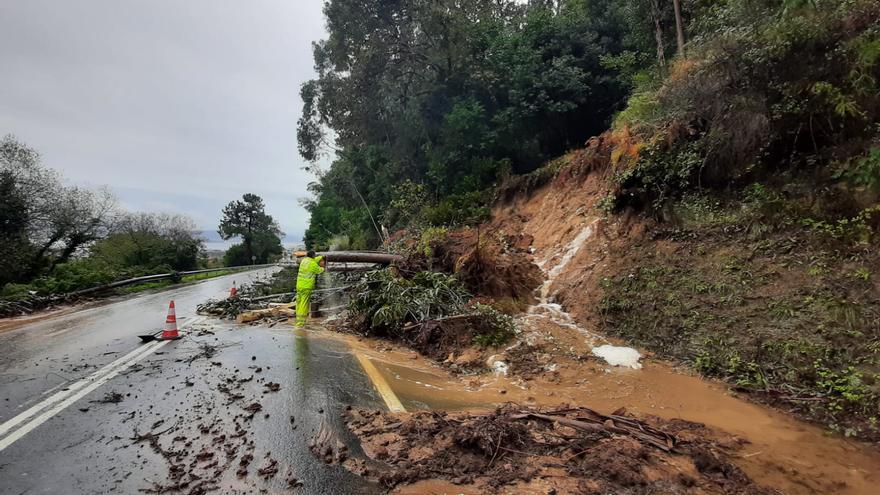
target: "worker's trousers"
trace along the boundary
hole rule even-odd
[[[305,326],[310,310],[310,300],[312,293],[312,289],[297,289],[296,296],[296,326],[301,327]]]

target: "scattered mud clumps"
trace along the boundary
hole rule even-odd
[[[106,393],[104,397],[100,399],[90,401],[90,403],[112,404],[116,404],[120,403],[124,400],[124,396],[120,393],[113,391]]]
[[[339,464],[344,462],[348,457],[348,449],[335,431],[326,422],[322,422],[320,429],[310,442],[309,447],[313,454],[327,464]]]
[[[476,317],[449,319],[440,321],[432,320],[420,325],[409,343],[411,347],[423,355],[438,361],[446,359],[451,353],[460,352],[473,344],[473,340],[476,333],[473,322]]]
[[[375,480],[389,489],[428,480],[442,480],[476,489],[482,493],[531,493],[632,494],[665,493],[778,494],[775,490],[757,485],[729,460],[732,452],[741,447],[741,441],[708,429],[702,425],[679,420],[637,419],[622,411],[606,416],[585,408],[563,408],[547,411],[508,405],[487,414],[424,412],[396,414],[354,410],[347,413],[347,425],[361,440],[366,455],[387,468],[367,471]],[[345,463],[351,470],[358,463]]]
[[[547,371],[547,365],[538,357],[544,354],[543,348],[522,342],[517,345],[505,351],[505,355],[510,366],[512,374],[520,377],[525,380],[532,380],[541,376]]]

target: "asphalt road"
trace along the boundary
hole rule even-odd
[[[383,403],[356,360],[342,343],[295,332],[290,326],[243,326],[195,316],[196,305],[209,298],[225,297],[233,279],[241,282],[268,273],[264,270],[213,279],[197,284],[134,297],[93,308],[39,321],[0,334],[0,493],[138,493],[175,487],[181,493],[200,493],[216,488],[221,493],[275,493],[294,489],[295,493],[368,493],[378,491],[340,466],[319,461],[309,450],[309,443],[323,427],[356,455],[358,451],[339,419],[346,405],[381,408]],[[185,328],[183,340],[140,345],[137,335],[161,330],[170,299],[175,300],[178,320]]]

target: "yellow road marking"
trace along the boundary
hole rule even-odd
[[[355,355],[365,372],[372,382],[375,388],[386,404],[390,412],[405,412],[405,409],[385,379],[378,370],[368,358],[359,352],[355,352]]]

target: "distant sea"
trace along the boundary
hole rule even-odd
[[[217,238],[216,233],[210,235],[207,232],[203,233],[204,243],[206,251],[220,251],[225,252],[228,248],[234,244],[241,243],[240,239],[233,239],[226,241]],[[299,248],[302,246],[302,242],[287,238],[282,239],[282,244],[286,250],[290,250]]]

